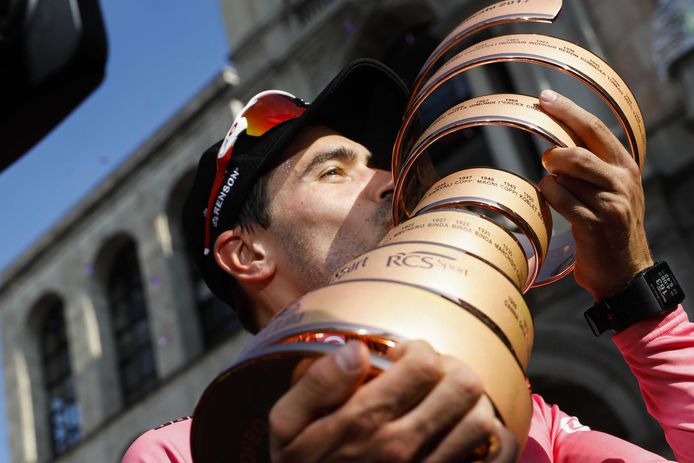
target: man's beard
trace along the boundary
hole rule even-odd
[[[302,230],[302,232],[282,224],[274,223],[275,231],[280,237],[284,250],[295,271],[301,289],[305,292],[328,283],[333,274],[343,266],[348,261],[369,250],[374,248],[392,227],[391,217],[392,211],[390,202],[384,202],[365,223],[352,224],[343,226],[338,232],[332,241],[326,256],[318,256],[314,247],[311,230]]]

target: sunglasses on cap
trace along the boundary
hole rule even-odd
[[[246,105],[236,116],[218,152],[216,162],[216,172],[207,205],[205,220],[204,255],[208,254],[210,249],[212,213],[213,207],[220,188],[227,174],[226,170],[233,153],[234,147],[239,135],[244,134],[248,136],[260,137],[271,129],[284,122],[301,116],[307,109],[307,103],[289,93],[277,90],[270,90],[259,93],[250,99]]]

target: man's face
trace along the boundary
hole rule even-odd
[[[302,132],[286,152],[291,156],[273,171],[268,184],[271,224],[268,230],[278,245],[275,258],[278,263],[278,271],[283,272],[296,286],[297,296],[328,281],[329,277],[346,261],[374,247],[392,226],[391,206],[393,186],[390,173],[370,167],[371,153],[363,146],[325,127],[309,127]]]

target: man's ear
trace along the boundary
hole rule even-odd
[[[268,279],[274,274],[275,266],[262,241],[252,233],[242,231],[238,226],[234,229],[224,231],[216,240],[214,246],[214,254],[217,264],[225,271],[239,281],[254,282],[261,282]]]

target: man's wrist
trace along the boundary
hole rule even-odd
[[[605,275],[605,281],[602,281],[602,285],[597,285],[593,288],[586,288],[591,294],[596,302],[602,301],[617,294],[625,289],[639,274],[655,265],[655,260],[654,262],[649,253],[645,258],[630,260],[630,265],[619,264],[615,264],[615,267],[619,267],[619,272],[613,271]]]
[[[658,262],[640,272],[619,292],[598,302],[585,312],[585,317],[594,334],[598,336],[609,329],[620,331],[640,321],[656,317],[671,311],[684,299],[684,295],[673,273],[665,262]]]

